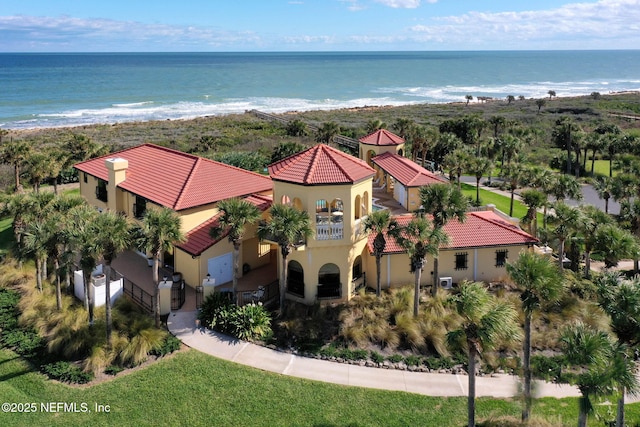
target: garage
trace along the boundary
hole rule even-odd
[[[208,273],[211,278],[215,280],[215,285],[218,286],[225,283],[233,281],[233,257],[231,252],[230,252],[223,255],[208,259]]]

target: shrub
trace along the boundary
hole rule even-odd
[[[269,335],[272,333],[271,324],[271,317],[265,308],[260,304],[255,304],[251,303],[241,307],[235,307],[232,311],[232,315],[231,323],[233,326],[233,335],[244,340],[249,340],[260,339]]]
[[[418,366],[422,363],[422,359],[420,356],[414,355],[409,355],[404,359],[405,363],[409,366]]]
[[[561,376],[564,360],[564,356],[553,356],[549,357],[540,355],[531,355],[531,370],[533,377],[546,380],[547,381],[559,381]]]
[[[44,349],[45,342],[34,330],[21,328],[21,329],[4,330],[0,338],[0,342],[2,345],[12,349],[17,353],[26,357],[32,357],[42,352]]]
[[[378,363],[383,363],[385,359],[380,353],[373,351],[371,351],[370,354],[370,358],[373,362]]]
[[[77,366],[65,361],[59,361],[54,363],[50,363],[42,366],[42,371],[51,378],[64,382],[82,384],[87,383],[93,379],[93,373],[84,372]]]
[[[107,367],[104,371],[105,374],[114,376],[123,371],[124,369],[125,368],[118,366],[114,365],[110,365],[112,366]]]
[[[398,363],[404,360],[403,356],[399,354],[394,354],[388,357],[387,356],[387,360],[393,363]]]
[[[202,325],[208,328],[214,329],[224,333],[228,333],[230,329],[230,310],[234,307],[227,295],[220,293],[212,293],[206,297],[201,307],[198,317]]]
[[[167,335],[164,341],[160,347],[151,351],[152,355],[160,356],[164,356],[180,349],[181,343],[179,339],[172,335]]]
[[[18,293],[14,291],[6,289],[0,289],[0,330],[14,329],[17,325],[17,317],[19,313],[17,307],[18,302],[20,297]]]

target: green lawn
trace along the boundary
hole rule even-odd
[[[31,372],[27,365],[9,351],[0,350],[0,392],[3,402],[35,403],[38,410],[34,413],[0,413],[0,423],[5,426],[44,425],[53,426],[176,425],[257,426],[408,426],[466,426],[466,398],[437,398],[401,392],[393,392],[328,384],[273,374],[214,358],[193,350],[182,352],[146,368],[91,387],[71,387],[45,379],[41,374]],[[565,425],[575,425],[577,417],[577,399],[554,399],[546,398],[534,401],[534,412]],[[478,400],[477,420],[505,415],[519,417],[521,409],[519,399],[496,399],[482,398]],[[49,402],[86,403],[92,413],[42,413],[40,405]],[[627,419],[629,424],[640,421],[640,404],[627,405]],[[95,404],[109,405],[110,413],[95,413]]]
[[[11,226],[14,218],[8,217],[4,218],[0,219],[0,254],[3,255],[7,253],[8,249],[12,246],[14,239],[12,228]]]
[[[480,191],[480,201],[482,205],[493,204],[495,205],[497,209],[508,215],[510,210],[510,197],[506,196],[481,188]],[[513,217],[521,219],[527,214],[527,207],[515,198],[514,200]],[[461,187],[464,195],[471,197],[474,202],[476,199],[476,187],[473,185],[462,183]],[[538,223],[542,224],[542,214],[538,213]]]

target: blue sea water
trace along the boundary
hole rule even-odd
[[[640,90],[640,50],[615,51],[515,51],[443,52],[181,53],[0,54],[0,127],[11,129],[50,127],[165,119],[180,119],[240,112],[252,109],[275,112],[423,103],[465,102],[465,95],[504,98],[508,96],[545,97],[550,89],[560,96],[583,95],[596,91],[602,93]]]

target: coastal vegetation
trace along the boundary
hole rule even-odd
[[[189,121],[117,125],[7,133],[0,158],[7,168],[3,213],[6,217],[3,248],[13,250],[0,268],[3,322],[0,327],[1,356],[9,359],[15,351],[51,377],[70,382],[89,382],[95,373],[116,372],[177,349],[167,333],[125,301],[93,312],[88,297],[79,305],[63,293],[73,254],[79,254],[86,284],[99,258],[104,260],[108,277],[112,260],[121,252],[137,244],[154,254],[183,239],[173,222],[167,220],[168,238],[158,241],[159,228],[147,235],[116,214],[99,215],[84,206],[79,197],[39,191],[45,181],[55,185],[74,178],[69,168],[73,163],[138,142],[134,136],[264,173],[265,165],[316,142],[330,143],[336,134],[358,137],[387,123],[408,141],[406,155],[423,164],[428,161],[456,178],[457,184],[422,188],[422,210],[406,225],[373,216],[366,229],[384,239],[383,231],[407,250],[416,279],[414,286],[382,291],[378,282],[375,295],[362,290],[352,301],[336,306],[310,307],[284,303],[288,253],[311,234],[308,216],[275,204],[268,221],[258,223],[259,237],[278,243],[283,257],[280,310],[273,316],[258,304],[239,308],[220,298],[208,298],[200,318],[205,324],[243,339],[256,340],[310,356],[360,361],[377,366],[392,363],[426,370],[457,369],[470,375],[470,396],[466,420],[471,427],[477,414],[483,417],[513,415],[519,403],[487,399],[495,412],[483,413],[482,398],[476,403],[472,388],[476,375],[502,371],[525,376],[523,420],[530,419],[546,401],[532,402],[530,384],[533,377],[577,385],[583,394],[571,415],[585,425],[594,398],[619,398],[619,391],[636,391],[635,364],[629,363],[639,339],[624,334],[631,323],[640,321],[632,306],[623,305],[614,289],[623,288],[633,295],[640,289],[640,281],[591,273],[590,260],[603,260],[606,267],[614,267],[621,258],[635,258],[633,271],[638,272],[640,225],[639,183],[640,159],[637,94],[609,95],[561,99],[550,89],[548,99],[491,101],[459,104],[358,109],[333,112],[290,113],[286,124],[259,119],[250,113]],[[469,203],[486,201],[490,195],[460,183],[462,174],[471,174],[479,184],[484,175],[510,193],[503,211],[523,219],[524,226],[545,244],[557,246],[558,259],[509,259],[505,281],[492,285],[462,283],[446,294],[433,287],[429,296],[419,288],[420,277],[427,253],[434,257],[434,278],[438,277],[438,246],[447,239],[440,231],[447,221],[463,220]],[[621,203],[620,215],[599,214],[588,208],[565,205],[564,198],[580,198],[580,180],[595,178],[603,161],[608,163],[608,176],[598,177],[597,191]],[[222,220],[211,236],[220,237],[224,232],[235,247],[235,267],[245,225],[258,221],[258,211],[224,202]],[[178,370],[218,370],[217,360],[195,368],[193,351],[159,363]],[[434,419],[437,414],[400,414],[388,423],[450,423],[453,415],[465,419],[459,407],[443,420]],[[275,386],[283,379],[261,378],[241,367],[237,370],[249,378]],[[524,330],[524,347],[518,346],[520,324]],[[425,403],[429,398],[409,396],[407,401]],[[289,384],[304,389],[305,381],[289,380]],[[462,400],[443,399],[436,404],[441,406]],[[370,414],[352,422],[368,424]],[[317,393],[335,391],[324,384]],[[302,406],[313,411],[316,399]],[[225,415],[236,424],[238,413]],[[158,369],[154,365],[146,375],[153,377]],[[521,204],[514,196],[523,189]],[[17,369],[14,362],[0,369]],[[389,419],[388,411],[375,422]],[[360,391],[349,391],[357,401]],[[261,425],[270,419],[263,413]]]

